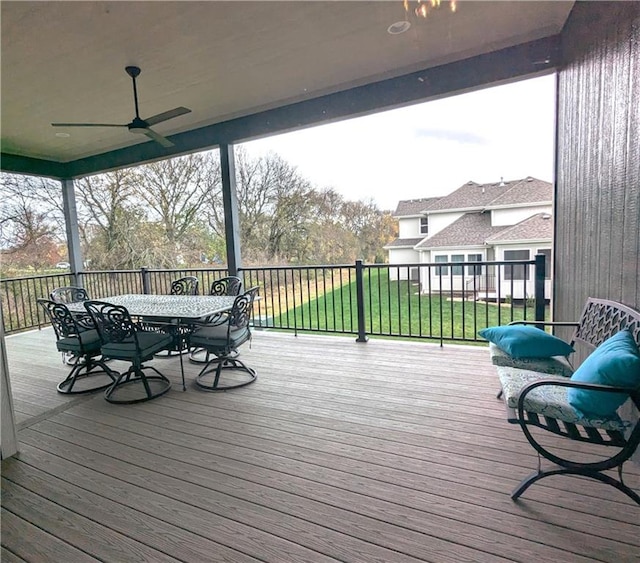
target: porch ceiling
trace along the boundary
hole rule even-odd
[[[549,40],[560,32],[574,2],[477,2],[461,0],[455,15],[445,6],[426,20],[414,20],[411,29],[402,35],[389,35],[388,25],[406,18],[402,0],[362,2],[2,2],[2,110],[1,117],[2,169],[71,177],[249,138],[423,100],[501,80],[550,70],[554,63]],[[141,66],[138,88],[141,118],[148,117],[178,106],[188,106],[193,112],[154,126],[160,134],[171,137],[177,146],[168,149],[122,128],[51,128],[51,122],[129,123],[134,115],[131,81],[124,71],[126,65]],[[413,73],[466,60],[473,61],[466,66],[449,66],[449,74],[420,77]],[[477,56],[499,51],[504,55],[487,61]],[[515,53],[507,49],[526,44],[531,46]],[[59,132],[71,134],[66,139],[55,136]],[[502,66],[498,73],[488,70]]]

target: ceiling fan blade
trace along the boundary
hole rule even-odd
[[[51,125],[55,127],[127,127],[127,124],[114,124],[92,123],[52,123]]]
[[[178,107],[156,115],[151,117],[144,120],[148,125],[152,125],[186,114],[191,112],[191,110],[187,108],[183,107]]]
[[[171,147],[176,146],[170,140],[166,138],[149,128],[144,131],[144,135],[155,141],[165,147]]]

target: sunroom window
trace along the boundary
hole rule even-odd
[[[435,269],[435,274],[444,276],[448,275],[448,266],[437,266]],[[446,255],[436,255],[434,259],[436,263],[444,263],[448,262],[448,256]]]
[[[505,272],[504,279],[507,280],[524,280],[529,278],[529,270],[528,265],[519,264],[517,265],[504,265]],[[530,250],[504,250],[504,261],[517,260],[529,260],[530,256]]]

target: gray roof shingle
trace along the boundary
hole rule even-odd
[[[503,230],[505,227],[491,227],[491,213],[466,213],[450,225],[446,227],[434,235],[422,241],[417,248],[428,248],[458,246],[470,246],[483,245],[487,238]]]
[[[486,242],[503,241],[550,240],[551,242],[553,231],[553,222],[550,215],[545,213],[539,213],[526,219],[515,225],[503,229],[499,232],[489,237]]]
[[[441,198],[429,207],[429,211],[444,211],[452,209],[482,209],[497,206],[541,202],[552,203],[553,187],[551,183],[529,177],[525,179],[485,184],[478,184],[471,181],[465,184],[447,196]]]
[[[491,219],[491,214],[487,212],[481,213],[474,212],[465,214],[450,225],[431,237],[423,240],[415,247],[422,249],[448,247],[476,246],[499,241],[512,242],[534,240],[552,240],[553,222],[549,214],[541,213],[532,216],[515,225],[506,227],[492,227],[490,223]]]
[[[442,198],[439,197],[433,197],[429,198],[425,198],[399,201],[397,208],[393,216],[395,217],[420,215],[420,214]]]
[[[385,248],[394,247],[413,247],[422,241],[424,237],[419,238],[413,238],[397,239],[386,245],[385,244]]]
[[[518,204],[546,202],[551,203],[553,195],[553,186],[551,183],[529,177],[518,182],[510,189],[491,202],[488,207]]]

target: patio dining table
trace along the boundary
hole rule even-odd
[[[180,295],[129,294],[125,294],[99,299],[112,304],[125,307],[129,312],[130,316],[142,318],[148,321],[165,322],[174,327],[176,336],[181,339],[190,329],[191,325],[208,317],[231,310],[235,300],[235,296],[204,296]],[[86,310],[83,302],[66,304],[71,313],[84,313]],[[186,389],[182,364],[182,357],[180,357],[183,386],[183,390]],[[178,342],[179,347],[182,342]]]
[[[235,298],[231,296],[202,296],[180,295],[130,294],[125,294],[104,298],[99,300],[126,307],[132,317],[144,317],[152,319],[170,319],[177,324],[187,324],[215,314],[227,311],[232,308]],[[85,312],[83,301],[66,305],[71,312]]]

